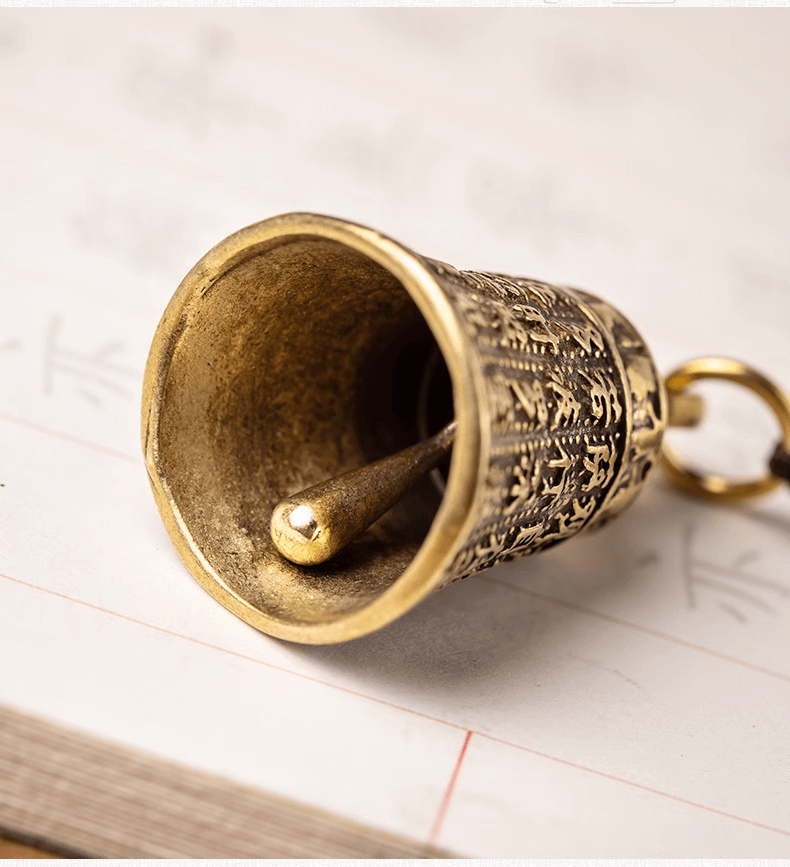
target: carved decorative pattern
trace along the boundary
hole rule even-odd
[[[477,272],[458,271],[451,266],[428,260],[446,294],[450,298],[476,351],[489,398],[491,444],[486,482],[475,505],[479,519],[467,542],[447,572],[445,584],[513,558],[544,549],[588,526],[597,526],[620,511],[642,487],[654,463],[665,424],[665,400],[659,376],[643,341],[627,320],[607,304],[582,291],[531,280]]]

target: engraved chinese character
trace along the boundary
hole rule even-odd
[[[554,473],[552,478],[548,477],[544,479],[542,494],[551,494],[559,497],[567,493],[571,480],[568,470],[574,462],[565,451],[558,441],[555,446],[560,456],[547,462],[547,467],[559,469],[560,473]]]
[[[510,515],[522,508],[532,501],[537,493],[537,488],[541,474],[541,461],[537,458],[534,463],[529,455],[522,455],[520,461],[516,466],[514,472],[514,482],[509,492],[511,500],[503,509],[503,514]]]
[[[622,407],[619,399],[617,387],[609,376],[600,370],[594,371],[592,376],[583,370],[578,373],[587,380],[591,387],[590,396],[593,416],[597,419],[604,419],[604,423],[608,426],[612,421],[618,422],[622,413]]]
[[[529,383],[516,380],[510,380],[510,387],[526,417],[532,421],[536,421],[542,426],[548,422],[548,410],[541,382],[537,379]]]
[[[559,372],[557,372],[553,378],[548,382],[548,388],[552,391],[556,398],[556,409],[554,415],[553,424],[554,428],[565,425],[569,425],[578,420],[581,408],[581,404],[576,398],[570,389],[565,386],[560,380]]]
[[[614,465],[613,450],[610,444],[592,445],[587,444],[587,452],[589,457],[585,457],[583,461],[584,468],[592,475],[584,486],[584,490],[588,491],[596,487],[606,487],[611,480],[614,472]]]

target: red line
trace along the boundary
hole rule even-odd
[[[755,827],[784,835],[790,837],[790,831],[761,823],[733,814],[657,789],[561,758],[548,754],[490,735],[482,733],[475,733],[490,740],[531,754],[540,757],[620,783],[624,783],[632,787],[687,805],[698,808],[717,815],[748,824]]]
[[[482,581],[539,599],[542,601],[605,620],[711,656],[781,680],[790,683],[790,676],[718,652],[697,644],[600,612],[524,588],[484,575],[476,576],[476,580]],[[126,453],[117,451],[63,432],[51,429],[30,421],[0,412],[0,419],[28,427],[42,433],[54,436],[103,453],[137,463],[140,459]],[[69,597],[62,597],[73,601],[80,602]]]
[[[465,737],[452,774],[447,787],[429,835],[429,843],[436,844],[449,807],[450,801],[456,785],[457,780],[473,731],[468,730]]]
[[[85,440],[64,432],[48,428],[37,423],[6,414],[7,413],[0,413],[0,420],[6,421],[30,428],[39,432],[46,434],[87,447],[100,452],[132,462],[139,463],[141,459],[126,453],[118,451],[112,449],[90,441]]]
[[[790,682],[790,676],[718,652],[671,635],[667,634],[591,609],[547,595],[521,587],[516,586],[503,581],[483,575],[477,576],[476,580],[482,581],[533,597],[542,601],[569,609],[581,613],[597,617],[612,623],[639,631],[644,633],[703,653],[718,659],[732,663],[786,682]]]
[[[169,636],[184,640],[193,644],[218,651],[227,655],[258,664],[278,672],[287,674],[364,699],[460,730],[464,727],[455,723],[376,697],[360,692],[305,674],[245,654],[158,626],[62,593],[1,573],[0,577],[29,588],[41,591],[53,596],[152,630]]]
[[[0,577],[18,584],[123,620],[139,626],[244,660],[336,690],[463,731],[463,726],[410,708],[276,665],[251,656],[216,645],[158,626],[137,619],[29,582],[0,573]],[[656,789],[592,768],[475,730],[466,730],[466,737],[449,784],[431,831],[431,841],[439,833],[460,769],[469,741],[474,734],[513,748],[583,771],[694,807],[766,830],[790,836],[790,831],[770,826]]]

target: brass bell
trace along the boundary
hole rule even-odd
[[[192,574],[221,604],[258,629],[280,638],[307,643],[332,643],[358,637],[390,623],[436,589],[501,562],[543,549],[616,515],[636,496],[656,462],[667,417],[667,397],[649,351],[632,325],[611,306],[586,292],[527,279],[464,271],[421,256],[376,231],[338,219],[297,212],[266,220],[233,234],[205,255],[181,283],[157,327],[145,374],[142,424],[145,458],[156,501],[171,538]],[[323,503],[331,492],[329,521],[363,517],[376,520],[326,561],[301,566],[284,556],[273,541],[272,514],[292,497],[319,484]],[[373,503],[386,487],[388,511]],[[361,475],[342,476],[380,461]]]

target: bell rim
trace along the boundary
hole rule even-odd
[[[354,639],[381,629],[407,612],[444,583],[445,574],[464,544],[475,523],[475,501],[482,486],[489,448],[489,415],[480,366],[473,364],[474,348],[464,331],[459,315],[442,289],[437,276],[421,256],[382,233],[353,222],[318,214],[295,212],[272,217],[236,231],[208,251],[181,281],[157,326],[145,368],[142,405],[142,440],[146,466],[156,505],[172,543],[195,580],[220,604],[251,626],[274,637],[305,644],[328,644]],[[258,253],[263,246],[290,236],[311,236],[334,241],[363,254],[390,272],[414,301],[436,341],[448,367],[458,428],[445,492],[427,534],[407,569],[385,590],[362,607],[336,616],[330,621],[300,622],[281,620],[249,602],[225,582],[201,551],[178,507],[158,455],[159,417],[171,361],[178,341],[188,326],[189,309],[230,269]]]

